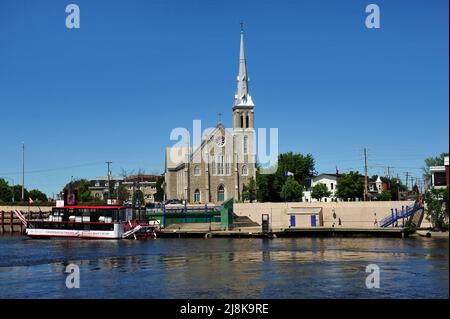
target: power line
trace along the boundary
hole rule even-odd
[[[76,165],[61,167],[45,169],[41,169],[28,171],[26,173],[28,174],[43,173],[55,171],[81,167],[94,166],[99,165],[105,163],[103,162],[91,162],[93,163],[88,163]],[[0,173],[0,175],[15,175],[22,174],[21,170],[20,172],[16,172]]]

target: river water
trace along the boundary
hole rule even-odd
[[[18,235],[0,235],[0,298],[276,298],[449,298],[449,239],[421,238],[396,239],[392,238],[300,238],[278,239],[185,239],[127,240],[113,241],[60,239],[44,240],[29,239]],[[69,263],[79,266],[80,288],[67,289],[65,268]],[[380,287],[371,289],[366,288],[366,267],[370,264],[378,265],[380,272]]]

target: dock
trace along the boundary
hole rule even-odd
[[[23,233],[24,229],[25,228],[20,220],[13,211],[0,211],[0,233],[9,233],[18,232]],[[49,215],[45,211],[44,213],[40,212],[27,212],[23,214],[28,218],[33,218],[41,216],[46,217]]]
[[[268,232],[263,232],[261,226],[247,227],[243,227],[231,229],[220,229],[220,223],[212,223],[210,224],[204,223],[190,224],[174,224],[167,228],[160,230],[158,236],[164,238],[223,238],[227,237],[232,238],[275,238],[298,237],[388,237],[401,238],[408,237],[409,233],[407,229],[401,227],[383,228],[353,228],[331,227],[286,228],[273,229]]]

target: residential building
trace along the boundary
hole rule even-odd
[[[336,201],[336,188],[338,180],[338,176],[335,174],[327,173],[323,173],[309,179],[308,180],[305,189],[303,197],[303,201],[308,202],[317,202],[317,199],[312,198],[312,190],[314,186],[320,183],[325,184],[328,190],[332,194],[328,197],[325,197],[320,200],[324,202]]]
[[[111,184],[111,199],[116,199],[117,190],[120,185],[124,185],[129,195],[127,200],[131,202],[133,198],[133,193],[138,190],[141,190],[144,196],[143,203],[146,204],[155,202],[155,195],[157,191],[156,186],[158,179],[162,177],[155,175],[151,175],[142,174],[138,175],[134,175],[123,178],[114,176],[110,176],[109,181]],[[93,198],[97,200],[104,200],[108,199],[108,176],[102,176],[90,181],[89,189]]]
[[[444,188],[449,186],[449,156],[445,156],[447,157],[444,157],[444,165],[440,166],[430,166],[429,168],[431,176],[431,187],[440,188]]]
[[[101,176],[89,181],[90,183],[89,189],[92,197],[96,200],[108,200],[109,183],[111,186],[111,199],[115,191],[119,186],[123,180],[122,178],[114,176],[107,176]]]

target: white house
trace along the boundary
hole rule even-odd
[[[442,166],[430,166],[429,168],[431,176],[431,187],[439,188],[443,188],[448,187],[449,183],[449,157],[447,156],[445,157],[444,158],[444,165]]]
[[[322,198],[322,201],[325,202],[336,201],[336,195],[335,197],[336,191],[337,179],[336,174],[323,173],[313,178],[312,177],[310,185],[307,185],[306,190],[303,195],[303,201],[306,202],[317,202],[317,199],[315,199],[311,197],[312,189],[317,184],[321,183],[326,185],[328,190],[331,192],[331,196]]]

